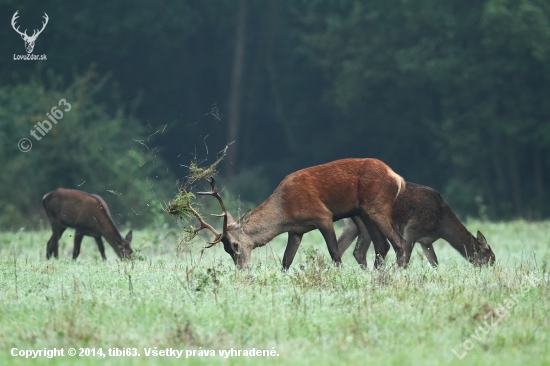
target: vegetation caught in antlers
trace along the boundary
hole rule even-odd
[[[210,195],[219,196],[215,188],[213,176],[217,173],[217,167],[227,153],[230,143],[220,152],[216,161],[209,166],[204,168],[199,166],[195,158],[188,167],[189,171],[186,182],[174,198],[168,204],[165,209],[166,212],[177,217],[179,219],[189,222],[196,217],[201,225],[197,228],[191,226],[184,228],[184,242],[191,242],[197,235],[199,231],[206,228],[214,234],[217,238],[209,245],[213,245],[221,240],[221,236],[211,225],[207,224],[197,209],[193,206],[193,202],[196,196],[185,187],[192,187],[197,182],[202,179],[207,179],[210,183],[212,187],[212,192],[197,192],[201,195]]]
[[[217,167],[222,160],[223,160],[227,153],[228,148],[233,143],[228,143],[222,151],[220,151],[217,160],[207,168],[203,168],[199,167],[198,162],[197,164],[196,158],[192,161],[188,168],[189,168],[189,173],[187,177],[187,183],[191,185],[196,182],[216,175],[217,173]]]

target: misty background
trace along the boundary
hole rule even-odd
[[[208,166],[228,143],[232,142],[218,175],[230,203],[229,210],[235,212],[237,199],[248,206],[263,202],[287,174],[306,167],[348,157],[375,157],[384,161],[408,181],[429,186],[439,191],[459,216],[495,220],[523,218],[533,220],[549,218],[550,138],[550,2],[539,0],[382,0],[372,1],[334,0],[253,0],[75,1],[5,1],[0,1],[0,229],[47,227],[41,201],[43,194],[58,187],[75,188],[101,195],[110,204],[116,223],[140,227],[170,222],[162,210],[187,175],[187,166],[194,159]],[[33,55],[47,55],[47,61],[14,60],[14,55],[26,55],[24,42],[11,26],[12,15],[18,10],[20,31],[40,29],[46,12],[50,21],[37,39]],[[29,133],[62,98],[73,107],[38,142]],[[29,152],[21,152],[17,145],[20,138],[29,138],[33,145]]]

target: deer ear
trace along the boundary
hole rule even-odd
[[[132,235],[132,230],[130,230],[127,234],[125,238],[125,240],[129,242],[129,244],[132,240],[133,234]]]
[[[489,249],[489,246],[486,240],[486,239],[480,231],[478,231],[477,234],[477,240],[481,247],[481,248],[486,250]]]
[[[251,213],[251,209],[250,209],[238,219],[235,221],[234,222],[235,228],[239,229],[245,226],[248,222],[250,218]]]

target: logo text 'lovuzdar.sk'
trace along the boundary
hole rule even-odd
[[[19,26],[16,26],[16,21],[19,16],[17,10],[13,16],[11,22],[12,27],[21,37],[25,43],[26,55],[18,55],[14,54],[14,60],[19,60],[36,61],[47,60],[46,54],[40,55],[32,55],[34,48],[37,37],[42,33],[48,23],[49,19],[48,15],[45,12],[43,17],[45,21],[42,22],[42,27],[39,31],[38,29],[33,30],[33,35],[29,36],[26,29],[22,32],[19,30]]]

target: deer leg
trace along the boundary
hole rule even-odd
[[[318,226],[319,230],[323,236],[327,244],[328,250],[334,263],[338,266],[341,264],[341,256],[338,247],[337,240],[332,220],[331,219],[329,224],[323,224]]]
[[[75,230],[74,244],[73,251],[73,260],[76,260],[79,255],[81,246],[81,243],[83,238],[83,234],[76,229]]]
[[[383,264],[390,247],[386,238],[372,220],[366,215],[362,220],[360,224],[363,225],[365,232],[366,230],[367,239],[370,235],[374,244],[375,250],[375,256],[374,269],[378,268]],[[370,244],[370,238],[365,244],[360,243],[366,248],[358,248],[358,249],[365,253],[362,253],[366,267],[366,253]]]
[[[50,238],[47,243],[46,258],[48,259],[52,258],[51,257],[58,245],[58,234],[57,234],[54,232]],[[55,257],[58,258],[58,256]]]
[[[102,258],[104,261],[106,260],[105,249],[101,236],[97,236],[99,237],[94,237],[95,240],[100,253]]]
[[[338,248],[341,256],[347,250],[354,240],[359,234],[360,230],[353,219],[354,218],[344,218],[344,228],[342,233],[337,241]]]
[[[355,216],[351,218],[356,227],[358,231],[358,237],[356,246],[354,250],[353,254],[356,260],[362,268],[366,269],[367,267],[366,256],[371,242],[371,238],[366,227],[360,217]]]
[[[438,260],[435,252],[433,246],[433,242],[431,243],[425,244],[421,243],[421,246],[424,253],[430,264],[434,268],[438,266]]]
[[[52,235],[49,240],[47,244],[47,248],[46,259],[50,259],[52,255],[57,259],[58,257],[58,242],[66,227],[53,227],[52,225]]]
[[[282,262],[283,270],[288,270],[288,269],[292,263],[303,236],[303,234],[292,233],[290,231],[288,234],[288,239]]]
[[[374,265],[374,269],[378,268],[384,264],[386,256],[389,251],[391,246],[387,240],[383,240],[383,245],[376,249],[376,255]]]
[[[404,238],[395,227],[391,219],[391,206],[388,212],[378,212],[374,211],[370,212],[368,216],[374,223],[385,237],[389,240],[396,253],[397,261],[398,265],[405,267],[409,264],[411,252]],[[379,245],[380,250],[385,246],[381,241]],[[368,224],[365,219],[364,215],[361,216],[366,225]]]
[[[355,247],[353,253],[353,255],[360,267],[367,270],[368,266],[366,260],[366,256],[368,249],[370,245],[370,238],[369,241],[365,243],[365,242],[358,239]]]

